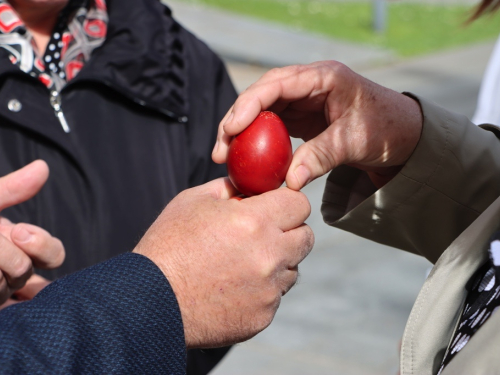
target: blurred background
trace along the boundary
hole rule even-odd
[[[482,76],[500,30],[500,15],[483,17],[470,25],[464,25],[475,3],[470,0],[372,1],[289,0],[166,0],[177,20],[212,47],[225,61],[234,83],[239,91],[243,90],[268,70],[274,67],[334,58],[376,82],[398,91],[410,91],[424,96],[447,108],[471,117],[474,112]],[[214,371],[213,375],[322,374],[362,375],[396,374],[398,370],[398,344],[413,303],[431,265],[426,259],[368,241],[325,225],[319,212],[324,182],[324,178],[315,181],[304,189],[312,204],[312,214],[308,221],[316,236],[315,249],[300,267],[300,281],[285,297],[273,323],[268,329],[247,342],[236,346]]]

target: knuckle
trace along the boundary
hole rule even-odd
[[[289,292],[297,283],[298,279],[298,272],[296,271],[297,272],[293,272],[293,276],[283,285],[282,290],[282,296]]]
[[[315,241],[315,236],[313,231],[308,225],[304,225],[304,246],[309,250],[311,250],[313,248]]]
[[[246,214],[235,216],[234,220],[234,224],[237,229],[241,233],[245,233],[250,236],[254,236],[258,235],[261,230],[262,226],[262,219],[258,216]]]
[[[334,137],[330,137],[332,138],[328,138],[328,142],[316,142],[308,144],[309,150],[318,164],[319,169],[323,174],[331,170],[332,166],[336,164],[336,160],[332,152],[333,147]]]
[[[302,192],[289,189],[282,189],[283,195],[279,199],[278,204],[284,208],[280,211],[284,214],[287,214],[293,216],[299,216],[304,219],[310,216],[311,212],[311,205],[306,195]]]
[[[36,266],[44,268],[52,268],[60,266],[63,262],[65,258],[65,250],[61,240],[55,237],[51,237],[43,241],[39,242],[36,247],[32,251],[32,255],[36,261]]]
[[[323,169],[330,166],[332,160],[331,149],[331,144],[327,142],[312,142],[308,144],[310,150],[317,160],[321,162],[321,166]],[[328,137],[328,141],[332,141],[334,140]],[[322,164],[327,164],[325,165]]]
[[[299,191],[300,192],[296,192],[296,198],[295,196],[296,201],[302,208],[307,214],[307,216],[309,216],[311,212],[311,205],[309,200],[305,194],[303,192]]]
[[[186,189],[177,194],[177,196],[168,204],[171,205],[188,198],[190,196],[191,190],[192,188],[188,189]]]
[[[32,264],[30,260],[27,256],[20,256],[13,259],[11,264],[12,268],[10,274],[11,278],[15,279],[24,284],[24,280],[28,278],[31,274],[32,270]]]
[[[329,61],[328,66],[335,72],[339,74],[345,74],[351,71],[351,69],[349,68],[344,64],[337,61],[331,60],[333,61]]]
[[[352,72],[350,68],[346,65],[338,61],[334,60],[326,60],[328,61],[324,61],[317,63],[319,64],[319,68],[322,70],[324,75],[331,75],[335,77],[337,76],[339,77],[343,77],[351,73]]]
[[[4,236],[0,236],[0,252],[2,264],[2,270],[5,274],[5,276],[8,280],[9,286],[13,284],[17,285],[18,281],[23,282],[25,281],[26,275],[30,275],[32,271],[32,262],[28,255],[22,250],[18,248]]]
[[[268,313],[263,315],[261,320],[260,320],[258,329],[259,331],[260,332],[264,330],[269,327],[272,322],[272,321],[274,318],[275,312],[271,313]]]
[[[270,263],[267,256],[266,254],[265,256],[266,250],[255,246],[251,251],[250,255],[247,259],[247,265],[248,278],[257,282],[262,285],[266,288],[268,287],[269,280],[272,276],[273,272],[273,268]]]
[[[298,75],[303,73],[307,73],[311,71],[311,65],[307,64],[302,64],[298,65],[293,65],[289,67],[290,69],[290,73],[293,75]]]
[[[269,302],[267,311],[268,311],[267,315],[266,324],[265,328],[270,325],[280,305],[281,299],[281,291],[278,292],[273,295],[273,299],[272,297]]]
[[[265,73],[259,81],[255,82],[252,86],[258,85],[262,82],[266,83],[279,81],[282,77],[293,76],[299,73],[305,69],[305,66],[301,65],[292,65],[285,67],[276,67],[269,70]]]
[[[260,332],[267,328],[271,324],[273,320],[277,310],[280,304],[281,298],[281,293],[278,294],[274,293],[269,299],[264,300],[263,304],[259,310],[259,314],[254,314],[253,319],[253,328],[252,330],[256,333]]]
[[[273,318],[269,318],[269,314],[266,312],[261,312],[258,314],[254,314],[251,318],[252,323],[251,324],[251,329],[250,327],[251,334],[250,336],[252,337],[266,329],[271,323]]]
[[[277,288],[279,287],[279,271],[282,266],[283,260],[270,255],[269,249],[265,248],[254,248],[254,254],[247,265],[251,278],[258,281],[262,287],[262,299],[268,303],[270,299],[274,299],[277,292]]]
[[[273,79],[273,78],[281,76],[283,70],[284,69],[275,67],[266,72],[264,75],[265,78],[269,78]]]
[[[56,250],[56,255],[54,263],[56,267],[61,265],[64,262],[65,258],[65,249],[63,244],[62,241],[57,238],[54,238]]]
[[[269,282],[273,285],[273,280],[275,277],[278,262],[274,261],[271,257],[263,255],[258,260],[255,265],[256,269],[256,272],[260,278]],[[268,289],[269,293],[273,293],[271,285]]]

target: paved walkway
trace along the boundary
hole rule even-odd
[[[236,61],[270,67],[309,63],[315,61],[333,59],[340,61],[354,67],[363,67],[375,64],[385,63],[393,58],[393,54],[389,51],[372,47],[363,47],[343,42],[331,40],[315,34],[304,33],[288,28],[219,10],[196,4],[191,1],[166,1],[173,10],[176,17],[181,20],[183,25],[209,44],[209,46],[225,58]]]
[[[301,265],[301,282],[286,295],[272,325],[254,338],[234,348],[222,363],[213,371],[213,375],[396,375],[398,364],[397,347],[408,315],[430,264],[422,258],[367,241],[345,232],[328,227],[323,223],[319,210],[325,178],[320,178],[303,189],[311,202],[312,214],[307,222],[315,232],[316,242],[313,252]],[[359,46],[339,47],[345,45],[321,39],[318,45],[331,45],[332,55],[324,54],[324,58],[338,58],[345,52],[344,62],[349,63],[349,51],[357,51],[350,64],[356,70],[374,81],[399,91],[412,91],[469,117],[473,114],[480,80],[495,41],[447,51],[414,59],[397,61],[383,51],[365,50]],[[290,32],[267,24],[264,29],[260,23],[211,10],[191,9],[184,4],[172,3],[174,11],[180,21],[195,31],[225,58],[231,75],[238,89],[242,90],[257,79],[270,67],[314,60],[311,35],[295,39],[295,44],[285,54],[274,49],[285,39],[292,40]],[[253,34],[268,28],[276,31],[257,37]],[[254,30],[247,35],[240,30]],[[252,56],[255,46],[258,53]]]

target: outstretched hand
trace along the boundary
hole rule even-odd
[[[7,219],[0,216],[0,305],[4,303],[14,292],[24,287],[27,282],[32,276],[34,266],[41,268],[55,268],[62,264],[65,257],[64,248],[60,240],[52,236],[42,228],[24,223],[13,224]],[[6,208],[23,202],[35,196],[45,183],[49,173],[47,163],[38,160],[8,175],[0,177],[0,211]],[[34,280],[41,281],[36,277]]]
[[[334,61],[324,61],[307,65],[293,66],[271,70],[241,94],[220,124],[215,148],[212,157],[216,163],[225,163],[230,138],[243,131],[256,117],[260,111],[270,110],[280,115],[292,137],[301,138],[306,142],[296,150],[285,182],[290,189],[298,190],[316,178],[325,174],[337,166],[347,164],[367,171],[375,185],[380,186],[392,178],[406,162],[418,143],[422,127],[422,117],[419,104],[411,98],[376,84],[355,73],[344,65]]]

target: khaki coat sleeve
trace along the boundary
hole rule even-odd
[[[341,166],[333,170],[328,177],[323,197],[322,212],[325,223],[374,241],[424,256],[434,263],[453,240],[479,216],[500,194],[500,142],[496,136],[500,131],[492,125],[477,127],[464,116],[453,113],[412,94],[405,93],[420,103],[423,115],[423,128],[421,138],[414,152],[399,174],[382,188],[377,191],[365,172],[346,166]]]

